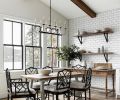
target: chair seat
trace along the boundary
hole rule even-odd
[[[40,89],[41,83],[39,82],[34,82],[32,88],[35,89]],[[52,80],[50,83],[51,85],[55,85],[56,84],[56,80]],[[45,86],[48,85],[48,82],[45,82]]]
[[[41,83],[39,82],[33,82],[33,84],[32,88],[36,89],[40,89],[40,87]]]
[[[73,83],[72,81],[70,88],[73,89],[84,89],[85,87],[85,83],[80,82],[78,81],[74,81]]]
[[[77,82],[84,83],[82,81],[76,80],[71,80],[71,83],[75,82],[76,84]]]
[[[71,82],[74,81],[82,81],[82,78],[80,77],[73,77],[75,78],[71,78]]]
[[[61,93],[68,91],[68,89],[61,89],[57,90],[56,87],[56,85],[47,85],[49,86],[45,86],[44,89],[46,91],[52,92]]]
[[[25,89],[22,88],[19,93],[16,93],[16,95],[28,95],[29,93],[30,92],[25,92]],[[36,94],[36,91],[34,89],[30,88],[29,89],[31,94]],[[12,95],[15,95],[15,87],[12,87]],[[17,91],[18,91],[18,90],[17,89]]]
[[[30,94],[27,92],[23,92],[25,93],[22,92],[20,93],[15,93],[17,94],[13,93],[12,92],[12,96],[26,96]]]
[[[56,85],[57,84],[57,80],[51,80],[50,83],[50,85]]]

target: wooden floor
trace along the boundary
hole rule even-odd
[[[91,100],[120,100],[120,98],[116,99],[114,95],[113,97],[113,94],[111,94],[113,93],[109,94],[108,98],[105,97],[105,93],[103,91],[93,90],[91,92]],[[61,97],[60,95],[59,100],[64,100],[62,95]],[[13,99],[16,100],[27,100],[23,98],[24,99]],[[8,100],[6,99],[0,99],[1,100]],[[72,96],[70,100],[73,100]],[[52,100],[51,98],[50,100]],[[66,100],[67,100],[67,99],[66,98]],[[84,99],[83,98],[83,100],[84,100]]]

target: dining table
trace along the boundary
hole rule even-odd
[[[45,100],[45,96],[44,89],[45,84],[43,84],[47,81],[52,79],[56,79],[57,77],[57,72],[54,72],[50,74],[46,76],[47,75],[35,74],[25,75],[21,75],[22,78],[29,79],[32,81],[35,80],[39,81],[41,85],[40,84],[40,88],[41,100]],[[71,77],[83,76],[82,75],[84,74],[80,72],[71,72]]]

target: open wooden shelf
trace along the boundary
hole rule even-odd
[[[90,53],[82,53],[82,55],[104,55],[105,61],[108,62],[108,55],[111,54],[115,54],[113,52],[109,52],[97,53],[92,52]],[[82,60],[82,56],[81,59],[79,60]]]
[[[83,42],[82,43],[82,38],[85,37],[97,35],[104,35],[106,42],[108,42],[108,34],[114,33],[113,32],[113,30],[111,29],[107,31],[92,32],[83,32],[85,33],[81,35],[77,35],[73,37],[77,37],[80,43],[82,44]]]
[[[98,55],[109,54],[113,54],[113,52],[109,52],[99,53],[90,52],[92,53],[81,53],[84,55]]]
[[[79,36],[85,37],[97,35],[108,34],[109,34],[113,33],[112,29],[111,31],[107,31],[95,32],[86,32],[82,35],[77,35],[73,37],[81,37]]]

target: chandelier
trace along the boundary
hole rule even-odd
[[[46,33],[49,34],[47,33],[51,34],[62,35],[60,33],[62,32],[60,32],[62,27],[60,26],[59,28],[56,24],[56,21],[55,24],[53,27],[51,23],[52,23],[52,19],[51,10],[52,12],[51,4],[51,0],[50,1],[50,19],[49,17],[50,21],[49,19],[49,25],[48,25],[44,23],[43,22],[41,31],[42,33]]]

